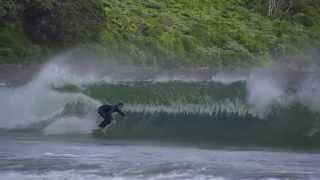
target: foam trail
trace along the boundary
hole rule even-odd
[[[49,134],[88,134],[92,132],[90,131],[96,127],[96,126],[95,122],[90,119],[84,119],[73,117],[65,117],[67,118],[62,118],[57,120],[49,125],[45,128],[43,130],[44,133]]]

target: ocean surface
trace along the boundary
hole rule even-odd
[[[236,180],[240,179],[247,180],[254,180],[258,179],[269,180],[287,179],[298,180],[302,179],[313,180],[320,178],[320,154],[316,153],[300,152],[293,152],[265,150],[240,150],[220,148],[201,148],[190,145],[186,146],[182,145],[136,142],[130,141],[102,140],[92,139],[88,137],[76,138],[60,136],[46,137],[35,135],[32,136],[19,133],[1,136],[0,141],[0,175],[1,179],[12,180],[57,180],[108,179],[122,180],[131,179],[170,180],[183,180],[187,179],[194,180]]]
[[[219,72],[207,69],[167,69],[118,65],[111,63],[79,58],[67,53],[55,57],[25,82],[13,85],[9,82],[0,82],[0,179],[12,180],[21,179],[39,179],[43,180],[60,179],[68,180],[87,179],[219,179],[263,179],[267,180],[280,179],[320,179],[320,78],[319,73],[312,70],[296,71],[285,69],[256,69],[249,72]],[[95,130],[99,121],[96,110],[102,103],[114,104],[123,101],[126,117],[115,116],[115,122],[105,135]]]

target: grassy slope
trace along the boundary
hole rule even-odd
[[[107,26],[103,36],[104,46],[111,48],[113,53],[122,52],[134,59],[136,63],[142,64],[179,65],[184,64],[224,66],[250,66],[254,64],[258,64],[270,57],[270,54],[276,55],[299,54],[303,53],[303,48],[311,46],[315,46],[319,45],[320,33],[319,21],[314,26],[308,27],[293,21],[283,20],[268,17],[248,9],[238,0],[147,0],[143,1],[127,0],[105,0],[105,8],[108,19]]]
[[[132,63],[147,65],[177,66],[181,65],[204,66],[213,66],[217,67],[228,66],[238,67],[243,66],[250,66],[267,62],[271,55],[301,54],[306,47],[317,47],[320,43],[320,9],[308,15],[315,20],[314,26],[305,26],[295,21],[268,17],[256,11],[248,9],[244,4],[244,0],[145,0],[141,1],[129,0],[103,0],[106,14],[106,24],[99,43],[104,51],[107,51],[110,55],[119,59],[126,59]],[[46,46],[40,46],[32,43],[18,22],[0,26],[0,63],[21,63],[30,62],[51,49],[56,48],[50,44]]]

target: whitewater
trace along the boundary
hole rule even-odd
[[[288,72],[277,69],[258,69],[247,72],[220,72],[208,69],[191,69],[183,68],[175,70],[156,68],[145,68],[99,61],[88,58],[77,59],[72,52],[56,56],[38,71],[29,82],[18,86],[11,86],[1,82],[0,91],[0,175],[1,179],[154,179],[227,179],[319,179],[320,156],[318,152],[320,133],[319,99],[320,85],[317,73],[312,69],[305,72]],[[119,100],[125,104],[124,110],[127,114],[126,118],[115,117],[116,122],[106,135],[95,131],[98,116],[95,108],[104,103],[117,103]]]

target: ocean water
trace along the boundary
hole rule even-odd
[[[317,72],[307,72],[299,79],[282,70],[254,70],[248,73],[218,73],[214,71],[200,71],[184,69],[172,70],[123,66],[92,61],[79,61],[69,54],[64,54],[54,58],[35,75],[31,81],[19,86],[13,87],[8,84],[1,84],[0,92],[0,179],[39,179],[43,180],[60,179],[72,180],[83,179],[150,179],[154,180],[179,179],[263,179],[267,180],[280,179],[320,179],[320,157],[319,153],[320,141],[320,83]],[[115,116],[114,124],[105,134],[95,131],[98,121],[97,108],[104,103],[112,104],[123,101],[126,117]]]
[[[233,180],[244,179],[249,180],[262,179],[266,180],[289,179],[309,179],[311,180],[320,178],[320,154],[315,153],[262,150],[241,150],[217,148],[214,149],[210,148],[205,149],[194,146],[185,146],[169,144],[164,144],[136,142],[131,141],[99,140],[88,138],[67,138],[63,136],[51,137],[52,138],[44,137],[23,135],[19,133],[0,137],[0,175],[1,179],[12,180],[56,180],[64,179],[68,180],[89,179],[121,179],[179,180],[191,179],[194,180]]]

